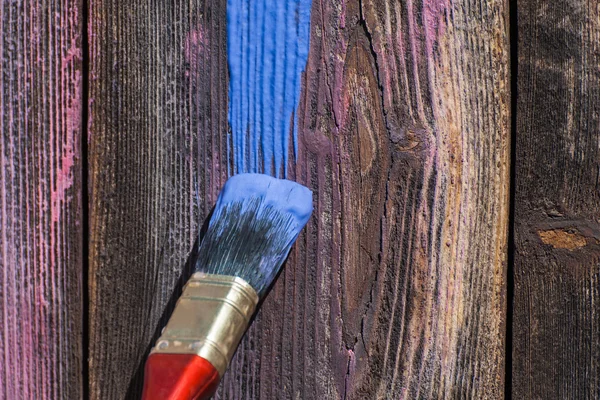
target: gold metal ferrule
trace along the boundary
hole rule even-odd
[[[186,284],[170,319],[151,353],[159,353],[196,354],[210,362],[222,377],[231,359],[247,327],[259,301],[258,293],[245,281],[238,277],[195,273]]]

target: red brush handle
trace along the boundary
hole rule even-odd
[[[150,355],[145,366],[145,376],[142,400],[208,400],[216,391],[220,378],[218,372],[209,361],[195,354],[174,354],[156,353]]]

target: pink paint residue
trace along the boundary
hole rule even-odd
[[[192,105],[195,107],[194,112],[198,115],[205,112],[201,107],[199,99],[203,89],[201,86],[203,81],[202,70],[203,65],[210,62],[210,37],[206,33],[205,27],[200,24],[193,28],[189,31],[184,42],[184,52],[185,60],[189,65],[188,69],[185,73],[192,96]],[[212,149],[210,149],[212,156],[210,162],[212,166],[213,176],[213,180],[210,185],[206,185],[206,190],[204,201],[208,204],[214,204],[218,196],[221,184],[218,180],[220,176],[221,164],[220,153],[217,147],[216,141],[212,141]],[[211,134],[200,130],[204,127],[199,125],[198,130],[199,146],[205,145],[201,140],[202,134]]]
[[[423,24],[425,32],[426,50],[428,58],[432,55],[434,42],[444,35],[446,26],[444,19],[445,12],[449,7],[449,0],[424,0],[423,9]]]
[[[352,378],[354,375],[356,367],[356,360],[354,351],[351,349],[347,349],[348,357],[348,361],[346,374],[345,378],[344,393],[345,394],[349,391],[351,386],[352,386]],[[346,397],[345,395],[344,398]]]
[[[82,59],[82,55],[81,48],[77,47],[76,38],[71,38],[71,47],[67,50],[66,54],[62,59],[61,66],[63,71],[69,67],[72,67],[75,62],[78,66]],[[80,71],[77,69],[78,73]]]
[[[343,29],[345,28],[346,24],[346,1],[344,0],[342,0],[341,4],[340,23],[340,28]]]
[[[7,301],[0,317],[9,334],[3,336],[0,346],[0,376],[7,377],[2,393],[8,398],[63,398],[69,394],[63,384],[72,362],[60,351],[72,334],[70,322],[76,320],[79,315],[66,315],[65,305],[71,293],[62,281],[73,262],[69,257],[73,251],[66,242],[70,239],[73,216],[67,213],[69,199],[67,195],[77,173],[79,138],[81,131],[81,41],[78,35],[81,25],[79,6],[67,7],[63,11],[47,14],[36,2],[22,10],[19,30],[14,32],[14,50],[24,55],[7,61],[9,70],[14,71],[14,79],[6,80],[5,102],[0,110],[0,128],[6,133],[6,140],[0,140],[0,180],[5,186],[0,192],[0,265],[7,268],[0,268]],[[50,49],[44,43],[53,43]]]
[[[52,191],[51,196],[51,213],[53,222],[58,222],[65,200],[68,200],[66,194],[73,184],[74,178],[72,168],[75,163],[76,150],[74,144],[75,144],[74,133],[75,132],[71,131],[67,133],[67,141],[62,150],[62,154],[60,158],[60,167],[57,172],[55,186]]]
[[[187,73],[191,73],[197,70],[198,59],[205,57],[209,47],[206,35],[203,27],[199,25],[194,29],[189,32],[185,40],[185,46],[184,51],[186,60],[190,65],[190,71]]]
[[[354,372],[356,367],[356,361],[355,352],[351,349],[349,349],[347,350],[348,354],[348,376],[353,375]]]
[[[79,50],[73,51],[69,50],[63,60],[63,74],[67,76],[62,79],[74,81],[75,90],[71,93],[69,92],[62,94],[66,100],[67,106],[64,115],[65,121],[63,125],[66,129],[63,135],[64,140],[60,149],[61,153],[58,158],[60,160],[54,184],[51,190],[51,202],[50,209],[52,222],[56,222],[60,220],[61,213],[65,206],[65,202],[69,201],[67,194],[74,182],[74,176],[75,172],[72,169],[76,162],[76,158],[79,150],[79,136],[82,122],[81,117],[82,112],[81,97],[81,71],[77,69],[71,72],[68,66],[74,62],[78,63],[81,57],[81,53]]]

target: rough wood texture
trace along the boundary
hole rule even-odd
[[[505,275],[509,187],[510,103],[509,99],[507,2],[369,1],[313,0],[310,51],[299,112],[299,150],[297,164],[290,167],[290,176],[314,189],[317,206],[310,225],[295,247],[285,270],[246,337],[217,395],[221,399],[323,399],[504,398]]]
[[[502,398],[504,383],[505,278],[508,189],[509,120],[508,49],[505,1],[487,3],[415,1],[394,2],[315,0],[311,17],[311,46],[299,112],[297,164],[290,163],[289,175],[315,190],[317,212],[292,253],[286,269],[243,342],[217,396],[222,399],[429,398]],[[134,398],[139,389],[139,369],[177,290],[178,278],[190,272],[182,268],[195,237],[198,218],[205,215],[227,173],[226,116],[225,11],[221,2],[162,4],[93,0],[90,6],[91,71],[90,94],[91,233],[90,254],[90,364],[91,398],[100,399]],[[194,172],[198,167],[201,210],[195,209]]]
[[[167,314],[181,282],[190,275],[184,266],[197,234],[198,223],[212,205],[227,173],[227,159],[225,9],[222,1],[158,2],[107,0],[91,0],[89,13],[90,61],[90,114],[89,134],[90,190],[90,397],[96,400],[135,398],[139,395],[141,372],[145,356],[165,321],[159,321],[163,313]],[[196,198],[201,198],[199,210]]]
[[[600,192],[599,175],[600,151],[598,144],[600,137],[600,50],[599,46],[600,34],[599,12],[596,2],[527,0],[518,2],[518,74],[516,150],[514,332],[512,394],[515,399],[581,399],[596,398],[600,392],[600,309],[599,305],[600,261]]]
[[[0,314],[0,399],[77,399],[82,397],[82,260],[81,145],[82,53],[82,2],[16,1],[0,3]]]

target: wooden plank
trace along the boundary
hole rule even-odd
[[[597,4],[566,1],[527,1],[518,2],[518,74],[516,146],[515,245],[515,271],[513,341],[513,397],[517,399],[551,398],[570,399],[596,398],[600,390],[598,362],[600,358],[600,309],[599,305],[600,249],[600,203],[599,180],[600,100],[599,47],[600,27]]]
[[[83,237],[81,157],[82,75],[82,5],[81,1],[61,2],[46,1],[32,2],[13,1],[0,3],[0,142],[0,383],[0,399],[77,399],[83,396],[82,302]]]
[[[217,397],[230,399],[325,398],[502,397],[503,386],[509,125],[508,50],[505,2],[493,1],[482,7],[469,4],[322,1],[314,1],[311,19],[311,49],[299,111],[297,156],[289,148],[289,176],[315,189],[317,209],[313,221],[291,255],[288,266],[240,348]],[[132,397],[138,392],[142,359],[165,320],[159,321],[188,271],[182,268],[195,236],[198,218],[205,215],[227,173],[225,105],[224,10],[217,2],[170,5],[95,1],[90,6],[91,69],[90,146],[91,177],[90,374],[92,399]],[[201,209],[195,210],[194,171],[199,165]]]
[[[503,398],[507,233],[509,187],[510,105],[507,2],[373,1],[314,0],[312,8],[310,50],[299,111],[297,163],[290,166],[288,175],[315,190],[315,214],[292,253],[285,270],[245,338],[216,398],[229,399]],[[235,149],[235,154],[253,158],[252,149]],[[262,66],[248,63],[245,72],[263,71]],[[252,103],[255,108],[268,109],[274,105]],[[244,44],[257,38],[236,38]],[[248,19],[246,24],[260,24],[260,20]],[[250,85],[243,93],[255,91]]]
[[[91,225],[90,258],[90,398],[96,399],[138,398],[145,355],[158,335],[168,313],[181,283],[191,272],[183,267],[197,235],[198,221],[205,217],[227,175],[227,159],[225,9],[221,1],[158,2],[107,0],[92,0],[90,4],[89,20],[90,52],[90,116],[89,137]]]

